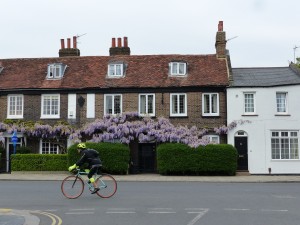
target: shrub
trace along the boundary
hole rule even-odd
[[[67,155],[65,154],[13,154],[15,155],[11,155],[11,170],[14,171],[64,171],[67,164]]]
[[[128,165],[130,156],[129,155],[130,151],[128,146],[123,144],[117,143],[97,143],[87,142],[86,144],[87,148],[95,149],[95,150],[99,152],[100,158],[103,164],[102,171],[107,173],[116,174],[126,174],[128,171]],[[68,165],[72,165],[77,162],[80,158],[80,154],[77,151],[77,144],[74,144],[68,148]]]
[[[16,150],[16,154],[30,154],[31,152],[31,148],[30,148],[26,146],[19,146],[21,147],[17,147]]]
[[[179,144],[169,143],[167,144],[163,144],[158,146],[157,151],[157,169],[160,174],[172,174],[183,175],[187,174],[192,175],[235,175],[237,166],[237,150],[231,145],[224,144],[216,145],[199,146],[198,148],[192,148],[183,144]]]

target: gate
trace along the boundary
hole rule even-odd
[[[144,173],[151,173],[156,172],[156,144],[154,143],[140,143],[139,146],[139,172]]]

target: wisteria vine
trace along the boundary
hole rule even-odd
[[[204,146],[209,143],[209,139],[205,136],[210,130],[204,128],[199,130],[196,126],[189,128],[186,126],[174,126],[167,118],[160,117],[156,120],[149,117],[140,117],[137,112],[128,112],[118,115],[107,115],[102,118],[104,119],[97,119],[93,122],[87,124],[83,127],[75,130],[71,125],[59,124],[53,126],[36,123],[30,126],[24,123],[16,124],[10,124],[0,123],[0,142],[4,142],[3,132],[5,131],[12,134],[15,130],[22,133],[28,137],[42,138],[46,139],[59,138],[69,138],[76,143],[86,140],[97,143],[99,142],[116,141],[127,144],[135,140],[143,143],[148,142],[155,141],[159,143],[169,142],[178,143],[183,143],[195,148],[201,145]],[[227,126],[223,125],[212,130],[219,135],[223,134],[227,134],[229,130],[234,128],[239,124],[251,121],[241,121],[234,121]]]

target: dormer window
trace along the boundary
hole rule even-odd
[[[67,66],[61,63],[53,63],[55,64],[50,64],[48,65],[47,78],[50,79],[61,79],[63,77],[65,70]]]
[[[186,72],[187,70],[187,63],[185,62],[171,62],[169,65],[170,75],[175,76],[184,76],[188,73]]]
[[[124,64],[122,63],[110,63],[108,66],[108,77],[120,77],[124,75]]]

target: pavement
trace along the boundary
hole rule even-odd
[[[265,175],[251,175],[247,172],[237,172],[236,176],[165,176],[157,174],[146,174],[114,175],[114,178],[119,182],[131,182],[135,181],[146,182],[204,182],[227,183],[270,183],[279,182],[277,183],[295,182],[300,183],[300,174],[294,175],[275,175],[271,174]],[[32,181],[61,181],[67,176],[71,174],[68,172],[45,171],[39,172],[31,172],[17,171],[19,172],[5,173],[0,173],[0,182],[7,181],[15,181],[19,180]],[[40,221],[38,217],[31,212],[27,210],[20,210],[0,208],[0,225],[39,225]]]

